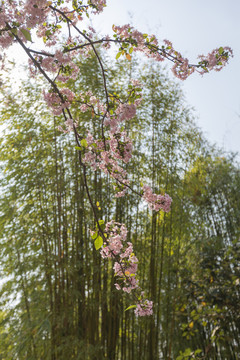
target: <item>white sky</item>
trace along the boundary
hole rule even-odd
[[[102,14],[92,17],[93,26],[102,34],[112,34],[112,24],[121,25],[131,22],[139,31],[156,34],[159,40],[167,39],[173,42],[173,46],[193,63],[197,61],[197,55],[206,54],[215,48],[222,46],[231,46],[234,52],[234,57],[226,67],[220,72],[211,72],[202,76],[195,73],[183,82],[178,80],[182,85],[188,104],[194,107],[198,118],[197,123],[209,140],[228,151],[240,152],[240,143],[239,139],[240,131],[240,0],[145,0],[107,0],[107,6]],[[12,47],[16,59],[16,50],[22,59],[20,48]]]
[[[220,46],[231,46],[234,52],[234,57],[226,67],[220,72],[211,72],[202,76],[194,74],[182,83],[184,92],[188,103],[195,108],[198,117],[197,124],[203,131],[205,135],[212,143],[216,143],[228,151],[240,151],[240,142],[239,138],[240,132],[240,0],[142,0],[108,0],[107,7],[102,14],[94,18],[94,23],[99,31],[104,33],[111,33],[111,24],[120,25],[131,22],[139,31],[155,33],[159,40],[167,39],[173,42],[173,46],[193,62],[197,60],[197,55],[207,53]],[[129,13],[133,16],[131,20]]]

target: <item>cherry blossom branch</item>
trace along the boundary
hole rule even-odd
[[[124,102],[117,93],[112,94],[108,93],[106,70],[96,48],[97,44],[103,44],[104,48],[109,48],[111,43],[118,45],[119,49],[116,58],[124,55],[130,62],[132,52],[143,52],[147,57],[158,61],[169,60],[174,64],[172,70],[175,76],[184,80],[196,70],[201,74],[214,70],[219,71],[225,66],[232,55],[232,50],[228,47],[221,47],[214,50],[206,56],[200,55],[198,64],[192,64],[177,51],[173,47],[171,42],[167,40],[162,41],[164,45],[160,46],[155,36],[141,33],[128,24],[123,26],[113,26],[114,33],[113,38],[106,37],[92,41],[93,28],[89,28],[92,33],[88,34],[85,30],[81,31],[76,25],[84,13],[88,16],[89,10],[96,14],[101,12],[106,5],[104,0],[89,0],[86,6],[81,0],[72,11],[64,1],[57,1],[53,6],[53,1],[45,0],[34,0],[18,1],[6,0],[0,4],[0,46],[6,49],[16,40],[24,50],[30,59],[30,71],[34,72],[39,71],[51,86],[51,91],[44,92],[44,98],[55,116],[63,114],[65,121],[66,131],[60,127],[63,132],[73,131],[77,146],[79,163],[83,170],[84,184],[89,202],[96,222],[97,236],[94,242],[96,248],[101,249],[102,258],[111,258],[115,260],[114,269],[117,279],[122,281],[124,286],[115,283],[116,288],[128,292],[141,290],[136,279],[137,264],[138,260],[134,254],[132,244],[126,241],[127,231],[125,225],[112,221],[106,224],[104,230],[102,220],[98,219],[96,208],[91,197],[87,180],[87,165],[95,170],[98,168],[113,179],[118,192],[115,196],[124,196],[128,188],[147,202],[150,209],[156,211],[162,210],[166,212],[170,211],[172,198],[167,194],[162,195],[153,193],[152,189],[147,185],[142,185],[142,192],[135,191],[130,184],[127,173],[122,164],[128,163],[132,155],[132,142],[121,124],[136,116],[136,108],[141,102],[141,85],[135,80],[129,85]],[[84,94],[75,94],[67,87],[59,88],[56,82],[65,83],[71,79],[76,80],[79,69],[73,60],[73,56],[77,54],[84,54],[89,55],[89,49],[92,49],[101,70],[105,100],[104,104],[89,91]],[[76,123],[71,115],[70,106],[73,102],[80,103],[80,112],[91,110],[93,115],[101,120],[101,137],[95,140],[89,132],[86,138],[78,133]],[[53,53],[31,49],[25,45],[27,41],[31,41],[31,29],[37,28],[37,35],[42,38],[46,46],[53,46],[58,43],[60,30],[62,22],[66,23],[68,32],[68,39],[65,45]],[[135,311],[136,315],[144,316],[152,314],[152,302],[144,299],[142,293],[137,299],[137,303]],[[76,31],[78,35],[72,39],[72,29]],[[54,73],[54,81],[49,77],[48,72]],[[79,42],[79,35],[84,39]],[[33,71],[32,63],[35,67]]]
[[[82,163],[81,155],[81,151],[78,150],[79,163],[83,168],[84,185],[86,190],[89,202],[93,212],[94,218],[96,222],[99,231],[103,238],[106,242],[105,234],[102,229],[96,212],[95,206],[92,200],[88,186],[87,181],[86,169],[86,165]],[[124,267],[122,262],[118,260],[118,256],[113,252],[115,251],[110,249],[110,254],[115,260],[115,264],[118,264],[118,276],[121,273],[126,282],[130,286],[123,288],[129,293],[132,289],[139,288],[136,284],[133,285],[133,278],[127,276],[127,267]],[[52,81],[41,67],[38,62],[34,59],[28,49],[17,35],[14,35],[16,39],[23,48],[29,57],[48,81],[58,94],[64,104],[64,99],[57,86],[54,81]],[[137,303],[136,308],[138,310],[136,313],[141,316],[146,315],[150,315],[152,312],[152,303],[145,299],[143,303],[143,296],[138,296],[133,293],[134,298]],[[76,127],[73,123],[73,127],[75,138],[76,143],[79,148],[81,147],[79,140],[79,136],[76,129]],[[66,109],[72,120],[72,117],[69,109],[67,107]],[[65,111],[63,108],[62,112],[66,120]],[[134,258],[136,262],[137,258]],[[120,267],[120,273],[119,271]]]
[[[67,22],[68,23],[70,23],[77,32],[88,41],[92,48],[100,66],[102,74],[104,87],[106,100],[107,106],[107,108],[102,120],[102,134],[104,142],[105,145],[105,139],[103,123],[107,113],[109,109],[109,98],[108,94],[106,77],[104,68],[102,62],[98,53],[93,43],[90,38],[76,27],[72,20],[67,17],[63,12],[56,8],[50,5],[49,8],[59,13]]]
[[[62,49],[64,53],[68,53],[74,51],[87,47],[98,44],[107,43],[122,44],[127,43],[130,45],[134,45],[137,47],[137,43],[138,42],[127,39],[124,40],[107,38],[103,38],[101,39],[92,41],[92,40],[87,43],[81,44],[74,47]],[[175,64],[176,62],[183,65],[184,61],[176,56],[175,56],[165,49],[157,46],[148,42],[144,42],[144,46],[149,49],[154,53],[158,52],[159,54],[164,56],[167,59]],[[45,56],[49,56],[54,57],[54,54],[49,53],[41,52],[31,49],[28,51]],[[200,68],[204,65],[201,61],[200,63],[196,64],[190,63],[188,64],[189,68]],[[226,55],[225,53],[220,51],[218,61],[222,61],[220,60],[226,61]],[[229,56],[232,56],[232,52],[230,50]],[[176,52],[174,49],[172,52]],[[205,64],[207,67],[207,61]],[[224,48],[220,48],[218,49],[222,49]]]
[[[28,56],[39,70],[41,73],[51,85],[57,93],[62,101],[64,102],[62,95],[59,90],[55,83],[51,80],[44,70],[43,70],[39,64],[34,58],[31,54],[29,50],[25,45],[22,40],[18,37],[18,35],[13,32],[12,33],[13,35],[17,41],[21,46],[27,54]],[[9,24],[7,23],[8,28],[10,31],[13,30]]]
[[[101,254],[103,258],[113,258],[115,261],[114,267],[115,275],[117,275],[124,278],[125,283],[128,284],[128,287],[123,287],[123,291],[131,293],[136,302],[136,306],[131,306],[136,308],[135,313],[140,316],[151,315],[152,313],[152,303],[144,298],[144,293],[140,290],[142,289],[138,286],[138,282],[135,278],[136,274],[129,271],[129,259],[124,267],[122,259],[128,257],[131,261],[130,268],[136,271],[137,267],[132,265],[137,263],[138,260],[132,251],[133,251],[132,244],[128,241],[128,247],[125,252],[118,256],[120,252],[118,247],[122,248],[122,243],[120,239],[117,240],[117,246],[115,241],[115,247],[110,247],[114,244],[111,244],[111,236],[109,241],[107,238],[107,228],[109,224],[114,222],[107,223],[106,227],[104,232],[99,221],[96,211],[88,186],[87,181],[86,166],[82,163],[81,158],[81,153],[82,152],[78,151],[80,159],[79,161],[83,168],[84,183],[86,190],[89,202],[92,208],[94,216],[98,229],[98,233],[95,242],[98,238],[100,233],[102,238],[102,242],[95,248],[97,249],[103,246],[103,240],[108,243],[108,246],[102,247]],[[114,284],[119,291],[121,288],[119,284]],[[139,293],[137,296],[132,290],[138,291]],[[123,229],[125,225],[117,223],[119,226],[120,224]],[[91,233],[95,235],[95,231]]]

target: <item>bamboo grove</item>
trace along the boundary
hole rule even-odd
[[[145,82],[144,101],[135,119],[128,124],[128,131],[134,140],[134,155],[127,167],[134,183],[149,183],[153,188],[164,189],[173,199],[171,213],[151,213],[132,192],[123,198],[114,198],[109,180],[98,171],[88,171],[90,192],[98,208],[98,215],[106,221],[112,217],[127,226],[129,240],[133,242],[137,255],[140,260],[139,273],[143,287],[154,304],[154,315],[147,318],[136,318],[131,310],[125,311],[132,299],[116,291],[111,261],[103,260],[95,249],[89,231],[95,224],[87,199],[72,134],[63,135],[58,129],[58,119],[51,115],[41,100],[42,85],[36,86],[30,81],[24,81],[16,92],[9,81],[2,75],[1,98],[1,123],[5,130],[1,133],[0,154],[1,173],[0,212],[0,268],[1,274],[0,359],[55,360],[75,359],[80,360],[124,360],[239,359],[240,347],[240,199],[240,178],[239,167],[233,154],[224,154],[207,143],[194,122],[192,113],[186,105],[180,88],[169,79],[165,70],[149,62],[144,67],[133,61],[127,68],[123,61],[108,70],[108,79],[114,88],[123,91],[128,80],[134,73]],[[102,98],[98,66],[93,58],[80,62],[80,78],[70,85],[78,91],[94,90]],[[91,129],[92,134],[99,132],[99,124],[91,122],[91,113],[79,114],[77,102],[73,110],[83,130]]]

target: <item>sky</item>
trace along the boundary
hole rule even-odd
[[[208,140],[227,151],[240,152],[240,55],[240,0],[203,0],[199,1],[193,0],[107,0],[107,6],[103,13],[92,17],[92,24],[99,34],[112,34],[112,24],[119,25],[130,23],[140,31],[155,34],[161,45],[161,40],[166,39],[171,41],[175,49],[180,51],[184,57],[188,57],[191,63],[197,63],[197,56],[201,54],[207,55],[210,51],[221,46],[229,46],[233,49],[234,57],[221,72],[211,72],[202,76],[196,73],[190,76],[187,80],[183,81],[176,79],[182,86],[188,105],[195,109],[196,122]],[[20,56],[21,49],[13,47],[14,58],[17,50]],[[18,58],[25,58],[24,54]],[[169,73],[171,73],[169,63]]]
[[[140,31],[144,33],[155,33],[159,41],[166,39],[171,41],[175,49],[180,51],[184,56],[189,58],[191,63],[197,62],[197,56],[201,54],[207,55],[210,51],[221,46],[229,46],[233,49],[234,57],[224,69],[220,72],[213,71],[202,76],[194,72],[186,81],[176,80],[181,83],[185,94],[187,103],[195,109],[196,121],[207,139],[221,147],[227,151],[240,152],[240,23],[240,0],[153,0],[107,0],[107,7],[102,14],[94,18],[94,24],[98,31],[104,34],[111,33],[112,24],[119,25],[130,23]]]

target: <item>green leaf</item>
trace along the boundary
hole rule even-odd
[[[124,310],[126,311],[130,309],[135,308],[138,306],[136,305],[132,305],[130,306],[126,309]]]
[[[101,230],[104,230],[105,229],[105,225],[104,220],[99,220],[97,224],[96,222],[96,228],[97,230],[100,225]],[[98,208],[98,209],[102,209],[98,206],[97,204]]]
[[[116,59],[118,59],[122,54],[122,52],[120,52],[116,55]]]
[[[131,54],[133,52],[133,48],[132,46],[129,50],[129,54]]]
[[[78,150],[82,150],[82,148],[78,146],[75,146],[75,149]]]
[[[81,145],[86,148],[88,145],[87,140],[86,139],[82,139],[81,141]]]
[[[27,41],[31,41],[32,42],[31,34],[28,30],[24,29],[20,29],[20,30],[24,36]]]
[[[224,51],[223,47],[220,47],[219,50],[219,54],[221,55]]]
[[[92,239],[95,240],[96,240],[98,236],[98,232],[94,232],[91,236]]]
[[[190,356],[192,352],[193,351],[189,348],[187,348],[184,353],[184,356]]]
[[[101,236],[98,236],[96,240],[94,242],[95,249],[98,250],[102,247],[103,243],[103,240]]]

